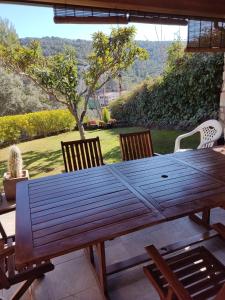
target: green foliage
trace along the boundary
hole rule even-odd
[[[18,36],[14,27],[9,21],[4,19],[0,18],[0,44],[1,44],[8,47],[9,46],[13,46],[17,45],[19,41]]]
[[[65,104],[70,104],[71,102],[78,103],[80,100],[77,90],[78,84],[78,74],[76,54],[74,48],[65,48],[63,52],[48,58],[41,58],[46,61],[44,63],[44,69],[42,64],[36,66],[33,70],[35,74],[37,79],[41,85],[49,91],[52,91],[52,94],[56,95],[60,100],[65,100]]]
[[[117,29],[113,28],[109,36],[102,32],[98,32],[93,35],[93,43],[92,45],[93,49],[91,53],[88,58],[88,63],[89,67],[87,71],[85,71],[84,78],[86,85],[91,87],[94,91],[110,80],[119,77],[121,71],[125,71],[133,64],[136,59],[143,60],[148,59],[148,54],[146,50],[138,46],[136,42],[134,41],[136,30],[134,26],[129,27],[122,27]]]
[[[121,72],[122,76],[122,90],[129,90],[135,85],[150,76],[155,77],[159,76],[162,72],[164,68],[166,62],[167,56],[167,51],[166,51],[171,44],[171,42],[167,41],[136,41],[137,45],[142,48],[146,49],[149,55],[148,59],[144,60],[135,60],[134,64],[125,71]],[[75,48],[79,66],[87,65],[87,56],[91,53],[92,49],[92,42],[87,40],[83,40],[79,39],[75,40],[63,38],[55,37],[44,37],[42,38],[36,38],[34,39],[40,42],[43,52],[44,56],[51,56],[63,52],[64,46],[71,46]],[[116,79],[112,79],[106,84],[105,88],[105,92],[118,91],[118,83]],[[33,38],[23,38],[19,40],[23,46],[28,46],[33,39]]]
[[[223,54],[189,54],[181,53],[180,47],[178,47],[178,53],[174,53],[170,50],[168,67],[162,77],[154,80],[147,80],[134,91],[130,94],[123,97],[111,105],[111,114],[113,118],[127,122],[132,125],[137,124],[147,126],[154,126],[170,128],[187,128],[195,126],[205,120],[212,118],[217,118],[219,109],[219,99],[222,81],[223,63]],[[174,44],[172,50],[178,46]]]
[[[24,75],[41,87],[49,96],[53,100],[55,100],[65,105],[73,115],[75,119],[82,139],[85,139],[83,124],[83,120],[88,108],[88,102],[95,92],[111,80],[120,76],[120,72],[126,70],[133,64],[136,59],[146,59],[148,55],[146,50],[141,48],[134,42],[135,32],[135,27],[124,27],[112,30],[109,36],[100,31],[93,35],[93,49],[87,60],[87,66],[79,69],[79,78],[78,75],[78,64],[74,48],[70,47],[65,48],[63,52],[49,57],[44,58],[39,41],[32,41],[29,46],[20,46],[12,48],[5,47],[1,47],[0,52],[0,57],[5,67],[10,70]],[[83,106],[80,112],[79,105],[83,100]]]
[[[7,144],[11,144],[22,140],[36,138],[34,137],[46,136],[64,131],[70,130],[74,128],[75,123],[73,117],[68,110],[53,110],[49,111],[44,111],[13,116],[8,116],[0,117],[0,145]]]
[[[0,88],[0,116],[9,115],[13,115],[25,113],[32,112],[40,110],[53,108],[46,102],[46,98],[36,86],[30,82],[25,82],[18,76],[11,73],[6,72],[4,69],[0,68],[0,86],[5,88]]]
[[[102,110],[102,118],[105,123],[108,123],[110,119],[110,112],[107,107],[104,107]]]

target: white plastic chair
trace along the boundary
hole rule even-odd
[[[178,136],[175,142],[175,147],[174,152],[188,150],[186,149],[181,149],[180,147],[180,143],[182,139],[193,135],[198,132],[200,132],[200,143],[197,149],[208,148],[213,147],[215,142],[221,137],[223,129],[220,122],[216,120],[208,120],[200,125],[189,133],[181,134],[183,135]]]

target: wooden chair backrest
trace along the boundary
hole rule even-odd
[[[138,159],[154,156],[152,155],[154,154],[153,149],[151,135],[150,130],[144,130],[146,131],[132,133],[120,134],[120,144],[122,156],[123,161]]]
[[[88,139],[82,140],[71,141],[65,142],[61,142],[61,144],[63,156],[65,168],[65,172],[69,172],[104,165],[101,149],[99,137],[95,138]]]

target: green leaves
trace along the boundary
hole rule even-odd
[[[93,35],[93,50],[88,59],[89,67],[87,71],[85,72],[84,77],[87,86],[92,86],[93,90],[98,89],[105,80],[119,77],[120,72],[126,70],[134,63],[137,58],[143,60],[148,58],[148,52],[144,49],[138,46],[134,40],[136,29],[135,31],[135,27],[122,27],[117,29],[113,28],[109,36],[101,32],[98,32]]]
[[[207,119],[217,117],[219,109],[219,100],[222,81],[223,63],[223,54],[185,54],[181,43],[175,43],[169,50],[169,55],[166,69],[162,77],[155,80],[149,80],[143,83],[139,88],[129,95],[123,97],[118,101],[113,103],[111,109],[113,119],[114,118],[125,121],[132,125],[136,124],[148,126],[171,127],[175,127],[184,128],[193,127]]]
[[[41,87],[50,97],[50,98],[66,105],[73,114],[78,124],[78,128],[82,128],[82,122],[86,113],[89,99],[95,92],[106,84],[111,79],[120,77],[122,71],[126,70],[138,59],[145,60],[148,56],[148,52],[137,45],[134,40],[135,34],[135,27],[122,27],[124,28],[112,29],[110,36],[98,31],[93,36],[93,49],[87,61],[87,65],[79,65],[79,69],[74,47],[66,47],[62,53],[46,57],[42,53],[40,43],[36,41],[32,41],[28,47],[18,45],[11,47],[0,46],[0,58],[4,64],[5,68],[17,73],[24,75]],[[80,110],[81,103],[83,104]],[[83,133],[80,132],[83,138]]]

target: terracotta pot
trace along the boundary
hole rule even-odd
[[[18,178],[11,178],[9,177],[9,173],[4,173],[3,179],[3,183],[6,200],[13,201],[11,200],[15,201],[16,199],[16,186],[17,182],[18,182],[30,179],[29,178],[29,175],[28,170],[23,170],[23,176]]]

